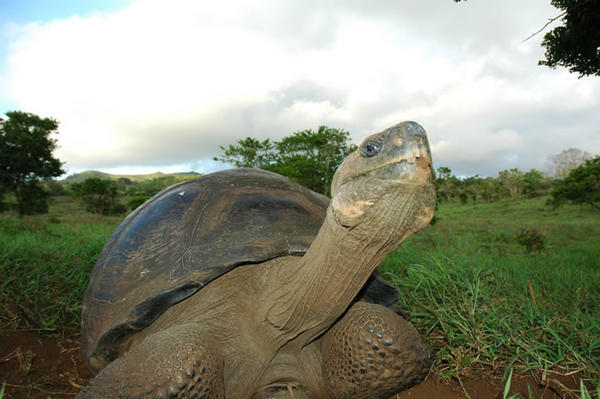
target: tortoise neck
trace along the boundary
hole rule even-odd
[[[294,335],[302,335],[302,345],[309,342],[321,334],[339,318],[349,306],[379,263],[409,234],[397,209],[385,212],[373,212],[365,222],[350,228],[339,225],[334,218],[332,208],[329,207],[325,221],[307,253],[299,261],[299,267],[285,268],[276,279],[281,282],[274,296],[267,299],[271,305],[267,317],[267,321],[282,331]]]

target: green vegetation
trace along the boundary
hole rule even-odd
[[[437,168],[436,187],[438,202],[454,202],[458,201],[464,204],[471,201],[478,202],[483,201],[488,202],[497,201],[504,198],[518,199],[535,197],[547,194],[553,185],[557,184],[557,180],[546,177],[540,172],[534,169],[527,172],[523,172],[517,169],[504,170],[499,172],[498,177],[481,177],[477,175],[466,178],[462,178],[452,175],[450,168],[446,167]]]
[[[350,133],[343,130],[320,126],[317,131],[309,130],[299,131],[276,142],[272,142],[268,139],[262,141],[249,137],[237,141],[237,145],[230,145],[226,148],[220,145],[223,154],[212,159],[240,167],[259,168],[281,174],[302,185],[324,195],[330,195],[330,188],[333,177],[338,167],[349,154],[356,150],[356,146],[349,142]]]
[[[545,59],[539,61],[539,65],[543,65],[553,68],[560,66],[567,67],[571,73],[578,73],[580,78],[585,76],[592,75],[600,76],[600,53],[598,49],[600,38],[600,2],[593,0],[551,0],[550,4],[562,11],[559,15],[549,20],[541,29],[530,36],[527,40],[541,32],[554,21],[560,19],[562,24],[546,33],[542,42],[542,47],[545,47]],[[456,2],[467,0],[454,0]]]
[[[109,215],[110,214],[119,214],[125,212],[126,208],[118,202],[118,190],[117,183],[111,180],[96,178],[88,178],[80,183],[75,183],[71,185],[73,196],[79,199],[85,207],[86,211],[97,214]]]
[[[138,183],[145,182],[157,179],[169,178],[180,179],[189,179],[199,177],[202,175],[194,172],[186,172],[165,174],[161,172],[157,172],[149,174],[131,175],[124,175],[112,174],[91,170],[68,175],[64,180],[61,180],[61,182],[69,185],[75,183],[80,183],[89,178],[97,178],[117,181],[126,184]]]
[[[547,197],[471,204],[442,203],[437,212],[437,223],[411,237],[384,261],[380,269],[401,291],[401,306],[409,312],[411,322],[425,335],[437,354],[435,373],[442,378],[461,377],[475,369],[496,372],[512,369],[554,372],[582,371],[597,384],[600,379],[600,274],[600,213],[591,208],[568,204],[556,210],[544,205]],[[5,327],[75,334],[79,327],[80,307],[89,274],[102,248],[122,218],[85,214],[72,198],[58,196],[48,215],[19,218],[13,214],[0,216],[0,324]],[[520,234],[533,242],[531,252],[518,239]],[[543,239],[543,246],[535,243]]]
[[[567,177],[551,192],[552,199],[548,202],[556,207],[568,201],[579,204],[587,204],[600,211],[600,155],[571,170]]]
[[[99,217],[84,213],[74,200],[67,197],[57,199],[51,207],[48,215],[20,218],[10,215],[0,216],[0,295],[0,326],[11,328],[20,328],[43,331],[72,334],[79,329],[82,296],[87,285],[88,275],[105,243],[121,220],[121,217]]]
[[[4,194],[8,192],[13,194],[16,200],[16,205],[19,215],[46,213],[48,206],[48,194],[39,184],[41,179],[56,177],[64,173],[61,167],[62,163],[51,155],[56,148],[56,140],[50,137],[58,129],[58,122],[50,118],[42,118],[33,114],[18,111],[6,112],[7,120],[0,118],[0,212],[7,208],[3,201]]]
[[[158,192],[167,187],[183,181],[194,179],[203,175],[194,172],[169,174],[157,173],[142,175],[116,175],[94,171],[87,171],[67,177],[59,182],[53,181],[46,182],[46,191],[59,197],[68,194],[80,201],[88,212],[97,214],[110,215],[123,215],[128,211],[133,210]]]
[[[493,203],[480,203],[472,205],[442,204],[437,213],[437,223],[410,238],[380,266],[386,277],[393,281],[401,290],[401,306],[410,311],[410,319],[425,335],[438,352],[435,370],[439,376],[448,378],[467,374],[472,369],[502,371],[510,365],[523,370],[570,372],[581,370],[598,383],[600,379],[600,247],[600,214],[592,209],[569,205],[557,211],[545,206],[546,197],[516,201],[507,199]],[[520,233],[528,231],[538,233],[529,235],[533,241],[545,238],[544,246],[532,244],[533,251],[525,251],[519,240]]]
[[[557,18],[562,18],[563,25],[557,27],[545,34],[542,44],[546,49],[545,54],[546,59],[539,62],[540,65],[545,65],[552,68],[559,66],[567,67],[571,73],[578,73],[580,77],[591,75],[600,76],[600,54],[598,47],[600,36],[600,2],[592,0],[552,0],[550,4],[563,11]]]

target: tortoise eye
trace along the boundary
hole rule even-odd
[[[376,155],[381,151],[383,147],[382,143],[374,141],[371,141],[366,143],[362,152],[362,155],[366,157],[372,157]]]

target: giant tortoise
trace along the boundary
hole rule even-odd
[[[378,264],[408,236],[427,225],[432,217],[435,200],[430,150],[424,129],[415,122],[404,122],[368,137],[342,164],[333,178],[331,201],[276,174],[252,168],[219,172],[169,187],[135,210],[115,231],[96,263],[83,303],[82,347],[89,369],[98,373],[77,397],[269,398],[293,397],[322,398],[385,398],[424,380],[431,363],[430,353],[412,326],[376,298],[386,285],[371,283],[371,302],[359,299]]]

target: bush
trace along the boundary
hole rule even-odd
[[[118,202],[118,197],[117,184],[110,180],[95,178],[88,178],[82,182],[71,185],[71,189],[74,196],[80,200],[84,205],[87,211],[92,213],[105,215],[122,213],[126,211],[126,207]]]
[[[128,207],[130,210],[134,210],[148,200],[150,197],[142,195],[138,195],[129,199],[128,203]]]
[[[600,181],[600,156],[591,160],[587,160],[583,165],[571,170],[569,174],[551,193],[552,198],[547,202],[552,206],[557,207],[566,202],[570,202],[578,204],[588,204],[596,209],[600,210]]]
[[[537,230],[532,228],[522,229],[519,233],[514,233],[514,238],[518,243],[526,248],[526,252],[529,253],[533,252],[540,253],[545,245],[545,238],[543,234]]]
[[[19,215],[27,215],[44,213],[48,213],[48,201],[49,193],[44,190],[37,182],[33,181],[34,182],[28,182],[18,187],[16,192],[17,200],[18,198],[17,208]]]

